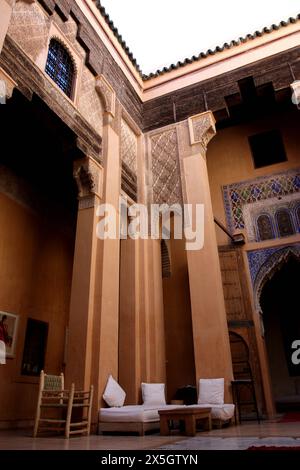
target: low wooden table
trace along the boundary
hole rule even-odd
[[[211,408],[202,408],[192,407],[188,407],[178,408],[168,410],[166,409],[162,410],[158,410],[160,418],[160,435],[169,435],[170,433],[169,421],[176,420],[180,421],[184,421],[185,427],[185,435],[190,436],[196,436],[196,423],[201,420],[204,421],[204,430],[211,430],[212,427],[211,422]]]

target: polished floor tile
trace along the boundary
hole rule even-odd
[[[0,430],[0,450],[9,450],[152,450],[156,449],[191,450],[242,450],[254,445],[300,446],[300,423],[280,423],[267,421],[260,424],[253,422],[246,422],[237,426],[231,426],[221,429],[214,429],[209,432],[200,432],[195,437],[189,438],[183,435],[160,436],[159,434],[152,434],[142,437],[132,435],[104,436],[92,435],[88,437],[73,437],[69,439],[58,436],[31,438],[31,430]]]

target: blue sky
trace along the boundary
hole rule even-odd
[[[144,73],[148,74],[183,59],[223,44],[239,37],[287,19],[300,13],[300,0],[252,0],[248,1],[238,0],[218,0],[212,1],[190,0],[101,0],[102,4],[130,49]]]

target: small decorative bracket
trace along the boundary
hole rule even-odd
[[[78,195],[80,202],[80,208],[84,208],[91,207],[94,205],[95,196],[98,196],[101,200],[103,189],[103,169],[100,164],[90,157],[86,157],[86,158],[75,160],[74,164],[73,175],[76,181],[78,189]],[[87,201],[91,201],[88,204]]]
[[[202,145],[205,151],[209,142],[212,138],[216,134],[215,121],[214,117],[211,111],[208,111],[188,118],[189,131],[190,135],[190,144],[193,145],[198,144]]]
[[[102,74],[97,77],[96,78],[96,84],[95,86],[98,93],[101,99],[104,104],[104,110],[108,113],[113,117],[115,116],[115,103],[116,97],[114,89],[112,87],[105,77]]]
[[[6,99],[7,99],[11,98],[14,88],[17,87],[17,83],[0,67],[0,104],[5,104]]]

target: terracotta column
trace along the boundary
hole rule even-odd
[[[99,278],[98,267],[96,266],[97,248],[96,225],[97,221],[96,212],[102,196],[102,189],[103,169],[100,164],[91,158],[88,157],[74,162],[74,176],[78,185],[79,197],[76,238],[74,255],[73,274],[70,305],[68,344],[66,367],[66,375],[67,383],[75,382],[76,388],[89,388],[91,381],[91,375],[93,348],[93,328],[95,308],[94,298],[96,285],[99,284]]]
[[[255,334],[256,336],[258,353],[261,372],[262,383],[264,396],[267,415],[270,420],[276,416],[276,409],[273,396],[272,386],[270,372],[269,362],[266,347],[265,341],[262,335],[260,320],[261,313],[257,312],[256,313],[254,309],[253,319],[255,327]]]
[[[96,389],[95,399],[98,406],[101,402],[102,395],[109,375],[112,374],[114,378],[118,380],[119,306],[119,270],[120,260],[119,211],[120,179],[121,175],[120,162],[119,136],[117,132],[115,113],[115,92],[103,75],[96,78],[96,89],[102,101],[104,109],[102,142],[103,146],[103,164],[104,168],[103,187],[103,202],[114,207],[116,212],[116,239],[97,240],[97,256],[96,263],[99,279],[95,293],[95,315],[93,333],[93,346],[94,352],[93,361],[92,380]]]
[[[182,182],[184,202],[192,205],[195,214],[195,204],[204,204],[204,248],[187,252],[189,279],[191,300],[193,333],[196,379],[225,377],[225,399],[230,401],[230,382],[233,375],[228,331],[217,245],[206,161],[206,148],[209,141],[215,134],[215,122],[211,112],[206,112],[192,117],[179,128],[180,136],[179,141],[181,145],[180,151]]]
[[[139,344],[140,337],[139,332],[139,325],[140,305],[138,293],[139,293],[139,250],[140,240],[133,240],[129,238],[121,241],[120,248],[120,282],[119,327],[119,382],[126,392],[126,404],[137,404],[139,399],[140,377],[140,367]]]
[[[75,163],[74,175],[77,181],[79,189],[79,205],[70,310],[68,351],[66,373],[68,382],[75,382],[76,388],[81,387],[88,388],[91,383],[95,386],[95,395],[92,413],[92,421],[96,424],[98,411],[104,389],[110,373],[118,380],[118,339],[119,317],[119,241],[118,228],[120,184],[119,137],[114,129],[113,115],[105,110],[102,141],[103,145],[103,168],[92,159],[85,159]],[[98,209],[100,204],[109,204],[115,208],[117,218],[115,239],[102,239],[98,237],[97,226],[100,220]]]
[[[165,344],[163,306],[162,277],[160,245],[160,240],[142,239],[132,240],[121,240],[120,304],[119,355],[119,379],[127,394],[126,403],[137,404],[140,398],[141,382],[166,382],[165,359]],[[130,373],[127,372],[130,363]]]

